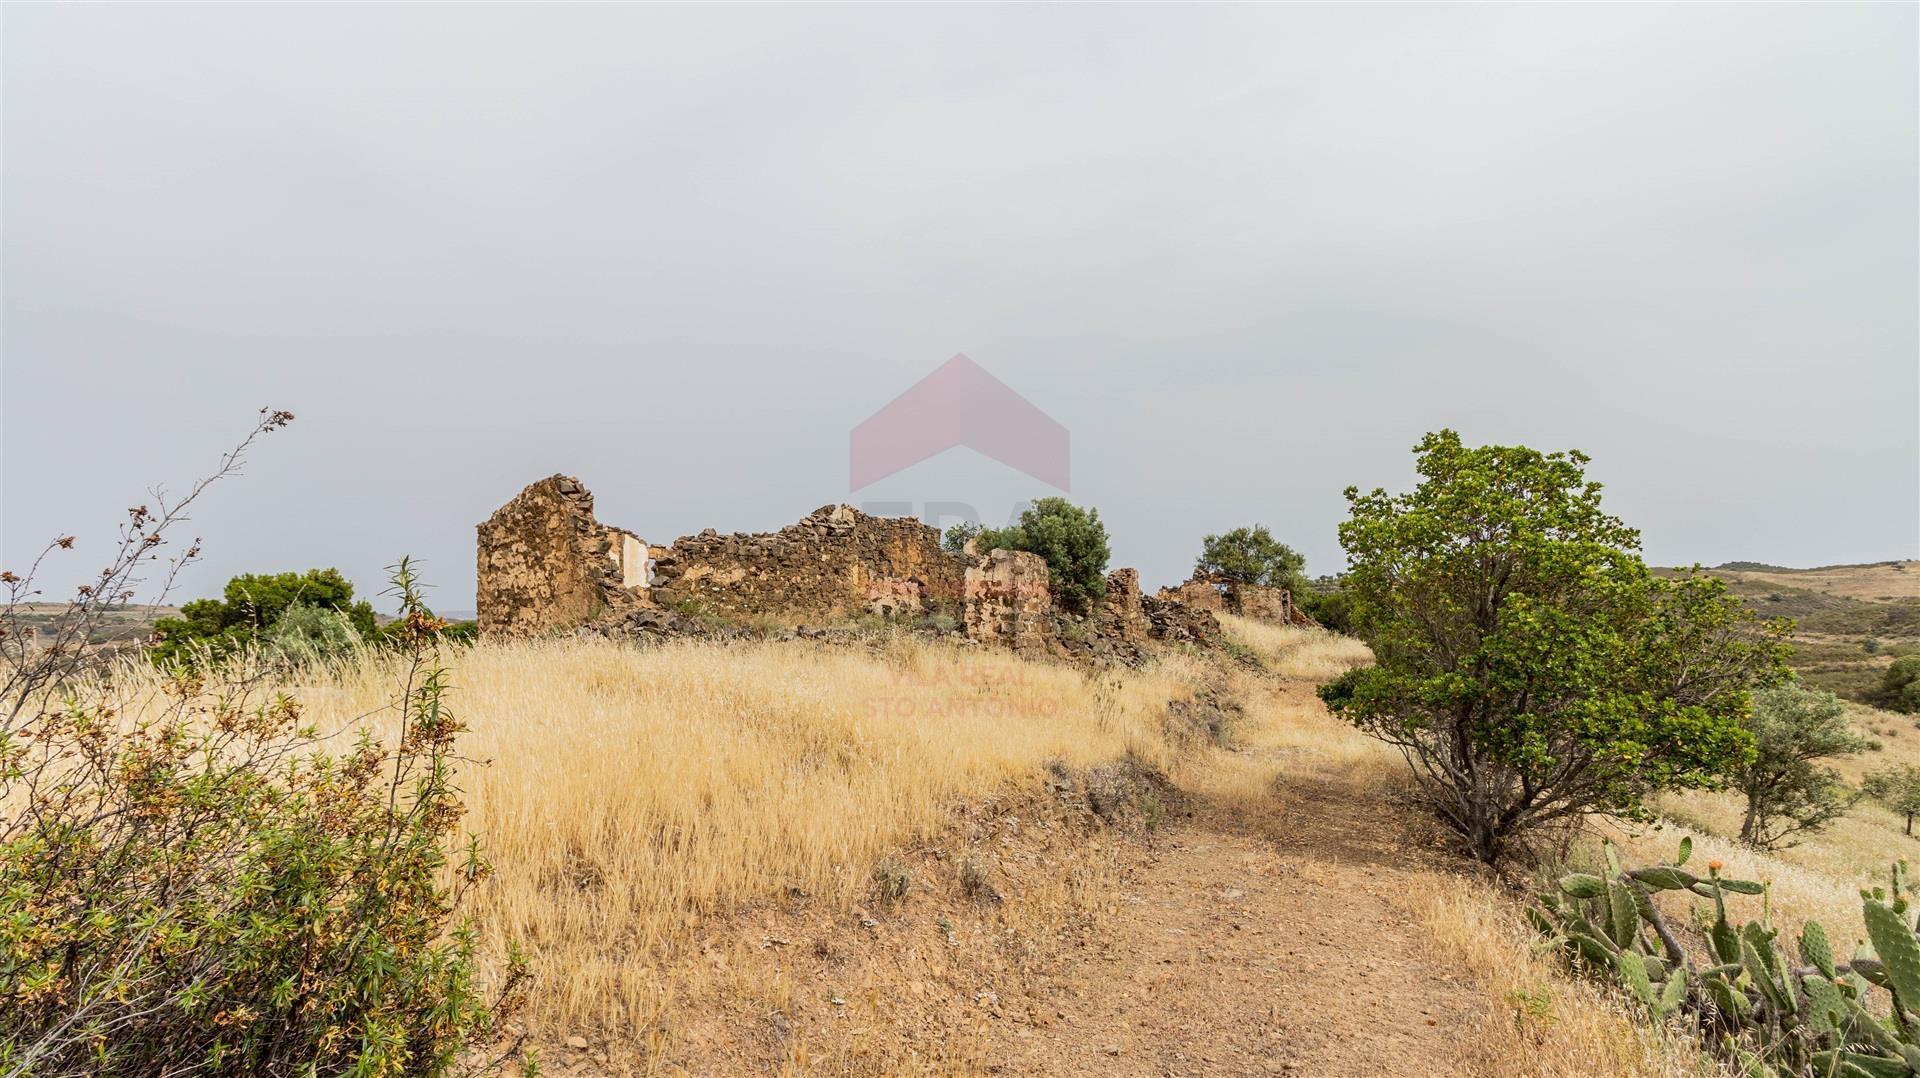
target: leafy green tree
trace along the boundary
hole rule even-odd
[[[1290,589],[1296,597],[1308,590],[1304,576],[1305,557],[1275,538],[1263,524],[1233,529],[1225,534],[1204,536],[1202,553],[1196,562],[1195,571],[1202,575],[1215,575],[1243,583]]]
[[[1049,566],[1053,595],[1068,609],[1084,612],[1105,595],[1105,571],[1111,555],[1106,530],[1096,510],[1081,508],[1060,497],[1045,497],[1031,504],[1009,528],[981,530],[976,550],[1009,549],[1039,554]]]
[[[1819,762],[1864,751],[1871,743],[1851,730],[1840,700],[1832,694],[1785,685],[1755,693],[1750,729],[1756,750],[1752,760],[1733,774],[1734,784],[1746,797],[1746,807],[1739,839],[1764,850],[1793,844],[1790,838],[1823,830],[1853,804],[1838,773]]]
[[[1881,683],[1869,696],[1868,702],[1885,709],[1909,714],[1920,713],[1920,655],[1910,655],[1895,660],[1884,674]]]
[[[963,521],[947,527],[942,534],[942,547],[948,552],[956,555],[963,554],[967,543],[980,535],[983,530],[980,524]]]
[[[1862,790],[1865,795],[1881,802],[1893,811],[1905,817],[1905,834],[1912,836],[1915,816],[1920,814],[1920,768],[1913,765],[1896,765],[1867,774],[1862,784]]]
[[[180,617],[159,619],[154,628],[161,641],[151,650],[155,661],[183,660],[203,652],[221,656],[257,641],[265,643],[270,632],[294,605],[340,613],[358,638],[370,638],[376,631],[376,617],[370,603],[353,600],[353,585],[335,568],[261,575],[247,574],[230,579],[221,599],[202,599],[183,604]]]
[[[1546,454],[1523,447],[1465,447],[1453,431],[1440,431],[1416,446],[1421,482],[1411,494],[1346,492],[1352,513],[1339,532],[1352,564],[1345,583],[1356,631],[1373,649],[1377,665],[1352,671],[1320,690],[1330,707],[1364,731],[1399,748],[1441,818],[1459,833],[1475,858],[1496,864],[1540,827],[1573,823],[1591,812],[1643,817],[1645,795],[1666,788],[1717,787],[1752,758],[1750,689],[1784,679],[1786,622],[1761,623],[1709,576],[1656,579],[1638,555],[1638,533],[1600,508],[1600,486],[1585,477],[1586,456],[1574,451]]]

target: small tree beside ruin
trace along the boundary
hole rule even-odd
[[[1373,648],[1377,665],[1352,671],[1320,690],[1330,707],[1362,730],[1400,749],[1438,815],[1461,835],[1474,858],[1496,864],[1537,832],[1594,813],[1643,816],[1645,795],[1664,788],[1715,787],[1753,758],[1749,690],[1784,678],[1784,622],[1761,624],[1709,576],[1655,579],[1638,555],[1638,533],[1601,509],[1599,485],[1586,479],[1584,454],[1542,453],[1523,447],[1466,447],[1452,430],[1429,435],[1416,447],[1421,483],[1411,494],[1347,491],[1352,514],[1339,530],[1352,567],[1345,581],[1356,631]]]
[[[1060,497],[1046,497],[1031,504],[1010,527],[1002,529],[983,529],[976,537],[976,550],[982,553],[995,549],[1021,550],[1040,555],[1048,565],[1054,597],[1068,609],[1086,613],[1106,593],[1105,574],[1111,556],[1107,533],[1096,509],[1084,509]]]
[[[1263,524],[1232,529],[1224,534],[1204,536],[1202,552],[1195,565],[1196,576],[1219,577],[1245,584],[1287,589],[1297,598],[1307,590],[1304,575],[1305,557],[1286,544],[1278,541]]]

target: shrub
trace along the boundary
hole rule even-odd
[[[1585,455],[1506,447],[1465,448],[1451,430],[1428,435],[1416,449],[1422,482],[1410,495],[1346,491],[1352,514],[1339,531],[1351,563],[1346,589],[1357,634],[1371,646],[1378,665],[1351,671],[1319,690],[1331,708],[1363,730],[1401,750],[1437,812],[1480,860],[1494,864],[1531,831],[1598,812],[1641,817],[1646,794],[1664,788],[1713,787],[1752,758],[1749,688],[1784,678],[1784,621],[1759,625],[1716,580],[1695,573],[1672,581],[1654,578],[1637,553],[1638,534],[1601,510],[1598,485],[1585,479]]]
[[[331,660],[352,652],[364,642],[349,616],[340,611],[305,603],[294,603],[261,636],[262,649],[271,657],[290,662],[319,662]]]
[[[1884,673],[1879,686],[1870,694],[1868,702],[1887,710],[1911,714],[1920,713],[1920,655],[1910,655],[1895,660]]]
[[[1235,528],[1225,534],[1204,536],[1202,553],[1196,562],[1195,572],[1203,576],[1215,575],[1243,583],[1289,589],[1297,598],[1308,589],[1304,575],[1305,558],[1290,547],[1276,540],[1264,525]]]
[[[231,473],[255,437],[285,425],[291,415],[266,412],[253,433],[179,503],[132,510],[110,565],[69,604],[57,641],[29,649],[17,628],[36,573],[0,572],[8,597],[0,616],[0,823],[0,1074],[429,1075],[452,1071],[491,1015],[473,976],[476,936],[452,917],[464,892],[487,872],[475,843],[454,843],[463,812],[452,780],[453,742],[462,727],[446,707],[447,677],[437,660],[438,624],[422,607],[408,562],[394,571],[405,626],[394,707],[400,734],[386,743],[363,731],[348,752],[328,749],[334,734],[304,725],[299,701],[260,677],[258,664],[174,665],[153,697],[130,698],[97,657],[65,641],[86,639],[108,605],[129,600],[185,510],[212,481]],[[516,960],[502,991],[516,987],[522,967]],[[175,560],[165,579],[197,554],[197,546]]]
[[[1295,605],[1322,626],[1332,631],[1348,635],[1354,633],[1349,599],[1342,585],[1338,585],[1326,591],[1311,587],[1306,590],[1294,592]]]
[[[247,574],[232,578],[225,587],[222,599],[202,599],[182,604],[180,617],[160,619],[154,626],[159,640],[150,651],[156,662],[187,661],[203,655],[229,656],[255,643],[272,645],[275,628],[289,612],[303,607],[302,624],[286,633],[280,642],[293,644],[296,650],[306,651],[316,641],[302,632],[320,631],[322,638],[338,639],[338,631],[320,627],[321,620],[306,611],[328,611],[343,618],[357,640],[370,638],[376,633],[376,619],[370,603],[353,600],[353,586],[338,570],[331,568],[263,575]]]
[[[1733,774],[1733,784],[1747,799],[1739,840],[1766,850],[1794,844],[1789,838],[1822,830],[1852,805],[1839,774],[1819,761],[1866,751],[1871,744],[1850,729],[1841,701],[1832,694],[1787,685],[1754,693],[1754,709],[1750,724],[1755,746],[1755,758]]]
[[[1022,550],[1040,555],[1049,566],[1051,592],[1068,609],[1085,614],[1105,593],[1105,571],[1110,558],[1107,533],[1096,510],[1083,509],[1058,496],[1040,499],[1027,508],[1013,525],[1004,529],[982,529],[975,548],[982,552],[997,549]]]

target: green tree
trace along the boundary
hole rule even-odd
[[[1307,590],[1304,574],[1305,558],[1286,544],[1275,539],[1263,524],[1234,529],[1221,535],[1209,535],[1203,538],[1203,550],[1196,562],[1196,574],[1215,575],[1243,583],[1289,589],[1297,597]]]
[[[295,605],[340,614],[359,639],[371,638],[376,630],[376,617],[370,603],[353,601],[353,585],[335,568],[273,574],[246,574],[230,579],[221,599],[203,599],[182,604],[180,617],[159,619],[153,628],[160,641],[151,651],[155,661],[182,660],[203,652],[221,656],[257,641],[268,644],[271,631]],[[302,615],[306,623],[313,621],[310,615]]]
[[[1753,759],[1733,775],[1734,784],[1747,798],[1739,839],[1764,850],[1793,844],[1790,837],[1821,831],[1853,804],[1838,773],[1820,761],[1864,751],[1871,743],[1851,730],[1840,700],[1832,694],[1785,685],[1755,693],[1750,729],[1756,750]]]
[[[1464,447],[1456,433],[1442,430],[1416,446],[1421,484],[1410,494],[1346,491],[1352,513],[1339,532],[1351,563],[1345,589],[1358,635],[1372,646],[1377,665],[1351,671],[1320,690],[1330,707],[1362,730],[1399,748],[1437,811],[1482,862],[1497,863],[1538,827],[1572,823],[1591,812],[1643,817],[1645,795],[1666,788],[1717,787],[1752,758],[1749,689],[1783,679],[1787,622],[1760,623],[1709,576],[1655,579],[1638,555],[1638,533],[1600,508],[1600,486],[1584,476],[1588,458],[1576,451],[1546,454],[1523,447]]]
[[[1905,834],[1912,836],[1915,815],[1920,815],[1920,768],[1913,765],[1896,765],[1867,774],[1862,782],[1862,790],[1865,795],[1880,801],[1893,811],[1905,817]]]
[[[942,547],[951,554],[963,554],[967,543],[982,534],[983,528],[977,523],[963,521],[945,528],[942,537]]]
[[[1868,702],[1884,709],[1911,714],[1920,713],[1920,655],[1910,655],[1895,660],[1885,672],[1879,686],[1869,694]]]
[[[1052,593],[1066,608],[1084,613],[1105,594],[1105,574],[1110,555],[1107,532],[1095,509],[1084,509],[1060,497],[1045,497],[1031,504],[1008,529],[982,529],[975,548],[983,552],[995,549],[1023,550],[1043,557],[1049,568]]]

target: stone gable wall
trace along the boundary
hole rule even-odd
[[[612,612],[641,603],[638,593],[624,584],[629,573],[621,558],[630,549],[630,533],[600,524],[594,519],[592,494],[575,478],[557,475],[532,483],[477,528],[477,604],[479,630],[484,635],[529,636],[572,630]]]

